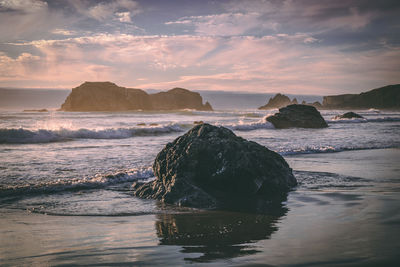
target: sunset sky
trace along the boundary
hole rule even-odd
[[[193,90],[220,90],[323,95],[345,93],[357,93],[390,84],[400,83],[400,1],[356,1],[306,0],[270,1],[256,0],[242,1],[140,0],[136,1],[126,0],[101,1],[85,0],[0,0],[0,87],[55,88],[73,88],[85,81],[111,81],[121,86],[141,88],[167,89],[179,86]]]

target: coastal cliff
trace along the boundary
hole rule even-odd
[[[323,108],[332,109],[341,109],[364,108],[372,108],[395,109],[400,109],[400,83],[395,85],[390,85],[372,90],[358,94],[347,94],[332,96],[323,96]]]
[[[211,106],[207,101],[206,105],[202,103],[202,98],[199,93],[190,91],[182,88],[175,88],[168,91],[154,94],[147,94],[144,90],[130,88],[120,87],[113,83],[109,82],[86,82],[73,89],[61,107],[61,111],[114,111],[137,110],[174,110],[185,109],[208,110],[212,110]]]

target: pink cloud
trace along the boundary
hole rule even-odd
[[[154,88],[165,89],[177,86],[193,89],[296,93],[311,94],[327,94],[341,92],[346,93],[348,88],[363,89],[398,82],[398,71],[400,67],[400,54],[398,49],[391,49],[352,53],[340,52],[344,47],[321,47],[307,41],[311,37],[306,34],[299,33],[292,35],[282,34],[260,37],[238,36],[234,37],[200,36],[138,36],[123,34],[104,34],[60,40],[40,40],[19,45],[34,47],[41,52],[41,56],[24,53],[15,59],[0,53],[0,81],[2,85],[12,84],[17,80],[27,81],[25,86],[32,84],[50,84],[61,87],[71,87],[88,80],[109,80],[125,86],[143,88]]]

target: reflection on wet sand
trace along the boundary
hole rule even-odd
[[[276,223],[281,216],[285,215],[287,210],[280,205],[279,210],[274,209],[273,215],[267,214],[255,214],[225,211],[202,211],[195,213],[167,214],[161,214],[157,215],[156,224],[156,230],[157,234],[160,239],[160,245],[173,245],[182,246],[181,253],[201,253],[200,256],[185,258],[186,260],[196,262],[206,262],[218,259],[231,258],[254,254],[259,252],[253,243],[263,239],[269,239],[272,233],[278,230]]]

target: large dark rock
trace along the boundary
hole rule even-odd
[[[358,94],[348,94],[332,96],[323,96],[323,108],[340,109],[352,109],[357,108],[361,109],[366,108],[398,109],[400,109],[400,84],[396,84],[374,89],[370,91]]]
[[[150,98],[154,108],[161,110],[170,110],[185,109],[208,110],[212,110],[211,105],[207,102],[203,106],[202,102],[202,98],[199,93],[190,91],[186,89],[180,88],[175,88],[165,92],[160,92],[155,94],[151,94]]]
[[[271,109],[284,107],[291,104],[297,104],[297,100],[296,98],[291,101],[290,98],[285,95],[278,93],[272,98],[270,98],[267,104],[258,108],[258,109],[262,110],[267,109]]]
[[[203,105],[202,98],[199,93],[190,91],[182,88],[175,88],[168,91],[150,95],[141,89],[137,89],[120,87],[113,83],[109,82],[86,82],[81,85],[73,89],[62,105],[60,110],[67,111],[116,111],[139,110],[174,110],[185,109],[208,110],[212,110],[211,106],[208,102]]]
[[[324,119],[315,107],[307,105],[295,104],[279,109],[279,112],[273,115],[266,118],[266,120],[272,123],[275,128],[289,128],[293,127],[308,128],[323,128],[328,126]]]
[[[352,112],[348,112],[346,113],[345,113],[341,115],[335,116],[334,119],[347,119],[360,118],[364,118],[364,117],[356,113]]]
[[[272,198],[284,195],[297,183],[291,169],[283,158],[278,154],[256,143],[237,136],[227,128],[214,126],[207,124],[202,124],[194,127],[189,131],[172,142],[167,144],[163,150],[157,155],[153,165],[153,170],[157,178],[153,181],[148,183],[136,183],[133,187],[136,196],[161,200],[162,202],[192,207],[211,208],[224,206],[224,203],[243,198],[247,200],[260,197]]]

